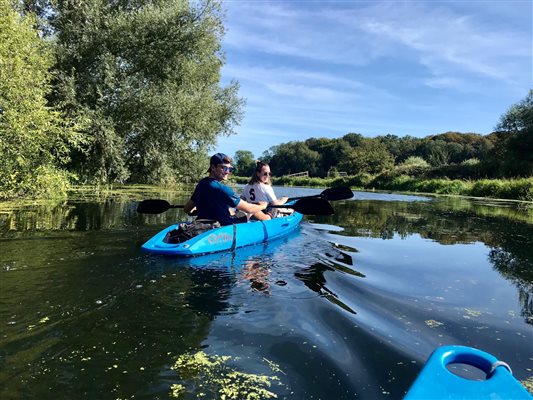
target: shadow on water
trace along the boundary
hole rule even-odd
[[[284,239],[224,253],[189,259],[144,255],[139,250],[141,244],[160,229],[188,217],[176,208],[160,215],[137,215],[135,200],[159,197],[177,205],[186,201],[187,193],[166,192],[158,194],[136,193],[78,197],[58,203],[0,205],[0,398],[168,398],[171,384],[183,384],[193,397],[205,390],[170,368],[177,356],[202,350],[209,354],[234,357],[232,367],[251,374],[276,374],[278,384],[270,388],[280,398],[401,398],[431,351],[440,344],[462,344],[482,348],[510,364],[520,380],[533,374],[530,369],[533,310],[533,214],[512,204],[449,198],[430,198],[358,192],[353,200],[334,203],[336,214],[330,217],[307,217],[301,228]],[[283,189],[279,195],[312,195],[320,189]]]

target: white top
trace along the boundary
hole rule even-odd
[[[277,198],[272,187],[261,182],[252,185],[248,184],[244,186],[241,198],[249,202],[265,202],[270,203],[273,201],[277,200]]]

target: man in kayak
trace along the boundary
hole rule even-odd
[[[231,216],[230,208],[235,208],[249,214],[254,214],[265,209],[267,205],[266,201],[255,204],[250,203],[242,199],[237,195],[227,186],[221,183],[226,180],[233,169],[231,165],[232,159],[223,153],[215,153],[210,160],[210,165],[208,170],[209,176],[199,181],[191,197],[184,207],[185,212],[190,213],[196,208],[198,219],[207,219],[219,221],[221,225],[227,225],[244,222],[247,222],[247,217],[237,218]]]

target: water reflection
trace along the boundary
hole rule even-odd
[[[495,269],[516,286],[522,303],[522,314],[528,323],[532,323],[533,307],[532,303],[533,289],[533,215],[530,210],[525,211],[516,204],[502,202],[502,207],[477,200],[473,201],[464,199],[448,198],[425,202],[401,202],[349,201],[336,205],[335,215],[327,219],[318,219],[344,228],[340,235],[371,238],[392,239],[397,235],[404,239],[415,234],[445,245],[476,243],[480,241],[492,249],[488,257]]]
[[[175,208],[161,215],[141,216],[135,213],[137,199],[161,197],[174,204],[183,204],[188,194],[180,192],[134,194],[77,198],[58,203],[0,205],[0,356],[0,398],[166,398],[171,385],[179,381],[171,369],[173,357],[202,349],[207,353],[240,357],[233,367],[262,374],[261,361],[265,358],[281,366],[279,376],[288,389],[277,388],[278,397],[311,398],[401,398],[427,355],[439,344],[467,344],[496,353],[512,365],[518,378],[532,374],[527,370],[533,309],[533,220],[531,212],[512,204],[450,198],[434,199],[390,196],[383,194],[356,194],[354,200],[334,203],[336,214],[330,217],[307,217],[300,230],[282,240],[244,248],[237,251],[184,260],[140,254],[139,246],[161,228],[188,217]],[[282,194],[297,195],[321,191],[285,188]]]

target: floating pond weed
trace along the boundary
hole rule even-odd
[[[431,319],[425,321],[426,325],[430,327],[431,328],[435,328],[444,325],[444,323]]]
[[[281,384],[279,378],[274,375],[266,375],[254,374],[238,371],[227,364],[238,359],[227,356],[208,355],[202,351],[192,354],[186,354],[179,356],[172,368],[176,371],[182,382],[171,385],[171,396],[175,398],[182,398],[190,387],[196,398],[204,398],[215,397],[225,400],[236,399],[257,400],[277,398],[276,394],[269,390],[274,382]],[[275,373],[282,372],[278,365],[268,360],[264,359],[271,370]]]
[[[526,389],[529,393],[533,395],[533,376],[531,376],[526,379],[521,381],[521,383]]]

